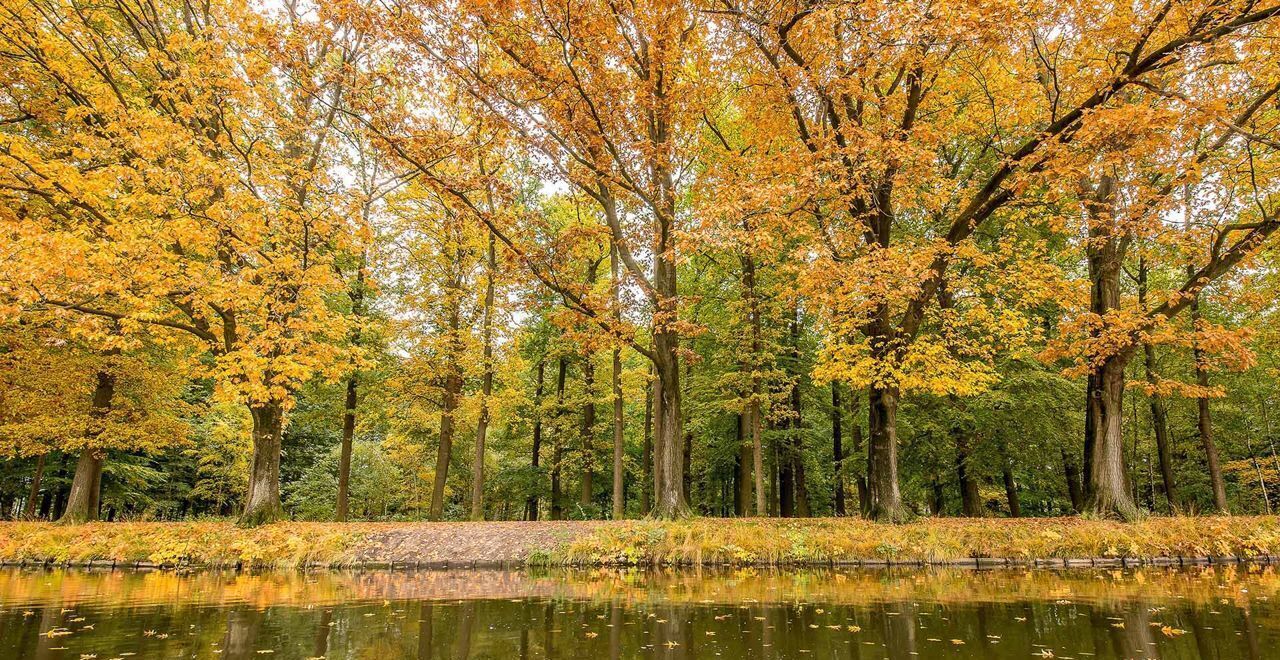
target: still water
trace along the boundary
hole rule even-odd
[[[500,658],[864,658],[1280,658],[1280,578],[1272,567],[1219,566],[1189,569],[1065,570],[975,570],[955,569],[814,571],[466,571],[266,573],[0,570],[0,659],[218,658],[222,660],[308,658]]]

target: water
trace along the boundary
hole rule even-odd
[[[502,658],[857,658],[870,659],[961,658],[1280,658],[1280,616],[1275,605],[1280,579],[1271,567],[1230,566],[1184,569],[1072,570],[922,570],[629,572],[612,570],[535,573],[494,571],[266,573],[0,570],[0,658],[64,659],[155,658],[283,659],[304,658]]]

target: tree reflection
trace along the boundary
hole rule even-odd
[[[222,657],[226,660],[245,660],[258,657],[256,644],[261,618],[259,613],[251,608],[238,608],[229,612],[227,616],[227,626],[222,646],[223,652]]]
[[[248,584],[259,586],[253,597],[214,604],[210,593],[232,593],[199,577],[172,574],[155,577],[116,573],[111,580],[65,580],[56,571],[0,577],[0,593],[15,594],[15,585],[43,581],[62,586],[66,603],[84,602],[82,589],[99,589],[98,602],[80,607],[10,605],[0,606],[0,658],[59,659],[93,655],[100,657],[217,657],[227,660],[270,657],[469,658],[556,658],[596,660],[642,657],[667,659],[770,658],[855,658],[909,660],[924,657],[1023,658],[1043,656],[1106,659],[1146,657],[1254,660],[1270,657],[1280,626],[1280,601],[1268,568],[1256,574],[1202,571],[1176,575],[1189,587],[1184,598],[1166,584],[1151,597],[1100,598],[1096,583],[1115,584],[1128,578],[1119,572],[1085,572],[1074,578],[1023,572],[1022,582],[974,573],[975,584],[1002,583],[1011,593],[994,595],[984,586],[965,602],[952,589],[952,576],[938,583],[925,571],[910,580],[885,572],[875,594],[893,596],[867,602],[854,599],[844,584],[821,584],[814,577],[741,574],[741,583],[722,582],[712,573],[709,585],[679,574],[633,575],[627,582],[586,577],[566,584],[559,575],[511,575],[504,589],[523,584],[553,596],[372,601],[356,597],[318,605],[294,604],[295,584],[290,576],[234,575],[222,584],[240,595]],[[1046,579],[1061,589],[1015,600],[1014,586]],[[334,584],[354,586],[355,595],[388,579],[383,574],[365,574],[363,582],[346,577]],[[138,598],[139,580],[169,595],[163,604]],[[437,582],[470,587],[458,572]],[[835,594],[852,602],[804,596]],[[314,574],[309,590],[329,578]]]
[[[423,602],[420,607],[418,622],[418,639],[417,658],[420,660],[431,660],[432,656],[432,640],[433,608],[431,602]]]

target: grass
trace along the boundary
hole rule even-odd
[[[1153,517],[1132,523],[1074,518],[1022,519],[929,519],[895,525],[875,523],[859,519],[751,519],[739,520],[693,519],[671,522],[640,521],[604,527],[578,538],[554,554],[552,563],[599,565],[759,565],[824,564],[865,560],[942,562],[971,558],[1002,558],[1024,560],[1060,558],[1132,558],[1234,556],[1253,557],[1280,554],[1280,518],[1240,516],[1236,517]]]
[[[675,521],[642,520],[577,526],[569,524],[550,546],[524,543],[528,565],[729,565],[756,566],[836,563],[868,560],[942,562],[979,557],[1023,560],[1059,558],[1131,558],[1235,556],[1249,558],[1280,554],[1280,517],[1153,517],[1132,523],[1074,518],[1028,519],[926,519],[894,526],[855,519],[687,519]],[[398,558],[413,557],[412,536],[395,539],[397,532],[423,524],[285,522],[248,529],[217,521],[209,522],[107,523],[68,526],[30,522],[0,523],[0,561],[37,563],[140,562],[163,566],[196,565],[220,567],[289,568],[312,565],[341,567],[390,561],[390,548],[408,540],[409,546],[394,547]],[[450,523],[449,536],[491,540],[497,530],[483,523]],[[537,522],[502,530],[501,544],[520,543],[524,529],[535,529]],[[485,543],[463,544],[473,556],[450,558],[460,562],[485,561]]]
[[[28,522],[0,523],[0,561],[21,562],[87,563],[93,561],[113,561],[120,563],[144,562],[160,566],[197,565],[221,567],[240,566],[256,568],[292,568],[316,562],[336,566],[352,563],[354,550],[373,525],[337,525],[325,523],[281,523],[254,528],[241,528],[230,522],[98,523],[71,525]]]

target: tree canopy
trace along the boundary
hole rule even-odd
[[[888,521],[919,515],[1051,515],[1080,512],[1131,519],[1145,512],[1269,511],[1280,494],[1276,290],[1280,188],[1280,4],[1264,0],[1022,1],[640,0],[321,2],[0,0],[0,381],[0,508],[5,514],[80,519],[238,514],[246,524],[296,517],[525,519],[703,515],[864,515]]]

